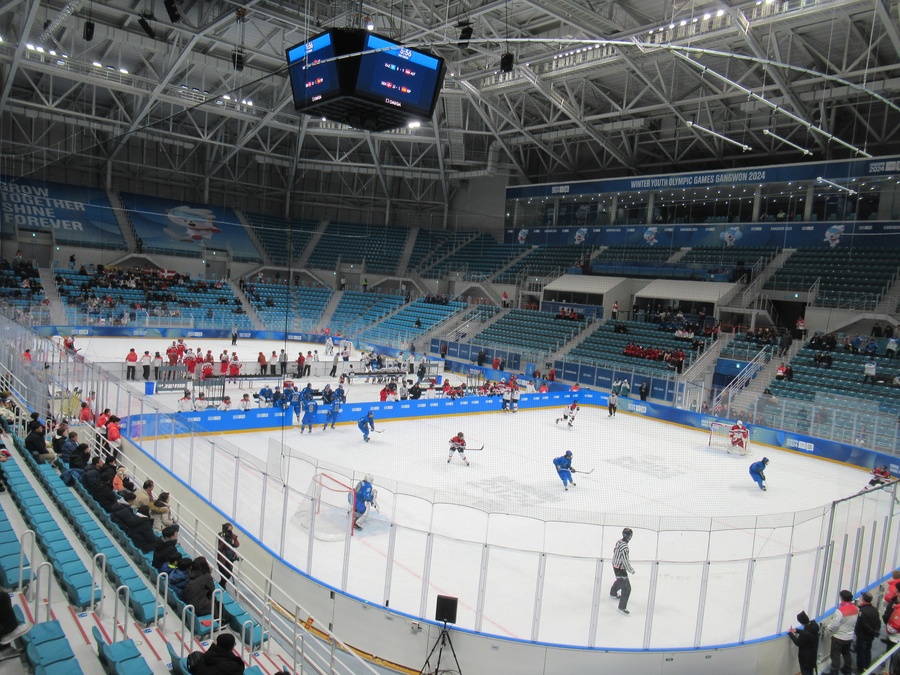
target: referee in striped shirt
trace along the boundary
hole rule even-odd
[[[629,572],[634,575],[635,571],[629,561],[629,543],[633,535],[632,528],[623,528],[622,538],[615,544],[612,563],[615,576],[615,581],[610,591],[610,596],[618,601],[618,611],[625,615],[630,615],[627,605],[631,590],[631,586],[628,576]]]

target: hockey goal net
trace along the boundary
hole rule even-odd
[[[724,449],[728,452],[744,455],[748,454],[750,450],[749,430],[745,428],[742,429],[743,443],[743,447],[733,443],[732,434],[732,425],[727,423],[717,423],[715,422],[710,425],[709,440],[709,446]]]
[[[356,496],[354,488],[329,474],[322,473],[314,475],[303,497],[303,501],[293,518],[294,522],[306,531],[312,531],[315,538],[324,541],[340,541],[353,532],[351,513]]]

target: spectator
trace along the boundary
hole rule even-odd
[[[873,357],[878,354],[877,353],[878,346],[875,338],[870,338],[863,348],[863,352],[868,356]]]
[[[865,591],[861,596],[858,605],[859,614],[855,628],[857,661],[857,668],[860,673],[866,670],[871,666],[871,652],[873,643],[880,633],[881,629],[881,619],[877,609],[872,604],[873,596]]]
[[[180,597],[184,594],[185,587],[190,579],[190,573],[193,563],[192,559],[187,557],[182,557],[182,555],[176,551],[172,558],[176,561],[176,569],[169,572],[169,588]]]
[[[152,564],[154,568],[158,568],[164,563],[172,559],[173,554],[178,553],[178,544],[177,540],[179,529],[177,526],[168,526],[161,531],[161,538],[157,542],[154,548]]]
[[[148,478],[143,484],[141,488],[135,491],[136,497],[135,508],[144,505],[148,506],[155,501],[153,494],[154,482]]]
[[[260,375],[266,375],[268,361],[264,353],[261,350],[258,355],[258,362],[260,369]]]
[[[78,433],[73,431],[68,433],[65,441],[61,445],[58,454],[60,458],[65,464],[69,465],[72,456],[78,446]]]
[[[831,634],[830,667],[830,674],[835,675],[840,671],[845,675],[850,675],[852,671],[851,647],[855,628],[858,618],[858,608],[853,602],[853,594],[848,590],[841,590],[840,595],[840,602],[835,613],[827,626],[827,632]],[[840,665],[843,658],[843,669]]]
[[[27,633],[33,628],[32,624],[28,622],[20,623],[13,609],[12,603],[9,593],[4,592],[0,594],[0,645],[6,646]]]
[[[863,384],[871,381],[872,385],[876,383],[876,363],[874,358],[870,357],[864,366],[864,375]]]
[[[72,469],[77,469],[83,471],[86,469],[90,460],[90,447],[85,443],[79,443],[69,458],[69,467]]]
[[[118,497],[113,488],[113,481],[115,473],[102,473],[91,493],[96,502],[107,512],[111,511],[118,501]]]
[[[777,366],[775,377],[776,380],[781,381],[785,379],[786,371],[785,365],[782,361],[778,367]]]
[[[639,389],[640,401],[646,401],[649,394],[649,385],[646,380],[641,383]]]
[[[150,512],[153,523],[153,529],[155,533],[160,533],[165,529],[176,524],[176,520],[172,514],[169,504],[169,500],[170,496],[168,492],[162,492],[155,501],[149,505]]]
[[[125,359],[127,365],[126,370],[126,380],[135,380],[136,364],[138,360],[138,355],[133,347],[126,356]]]
[[[190,574],[190,578],[185,587],[182,598],[186,604],[193,605],[197,616],[205,616],[212,613],[212,595],[215,589],[215,583],[212,577],[210,567],[205,557],[198,557],[193,562]]]
[[[136,516],[133,507],[135,496],[133,492],[126,492],[121,495],[119,500],[110,508],[109,512],[111,520],[121,529],[126,533],[134,523]]]
[[[798,648],[798,659],[800,670],[800,675],[812,675],[816,672],[817,664],[817,655],[820,629],[816,621],[809,618],[805,611],[801,611],[796,617],[801,626],[800,630],[790,626],[788,633],[789,638]]]
[[[100,469],[102,465],[102,460],[98,457],[94,457],[84,471],[81,478],[81,481],[87,492],[92,493],[99,480],[100,474]]]
[[[237,641],[231,633],[223,632],[217,636],[216,641],[202,656],[192,672],[196,675],[241,675],[245,669],[245,665],[241,657],[233,653]]]
[[[792,366],[789,363],[785,368],[785,373],[784,373],[786,381],[792,381],[794,375]]]
[[[144,553],[149,553],[153,552],[158,542],[158,538],[153,530],[153,521],[150,514],[149,506],[143,505],[136,509],[136,516],[126,533],[138,549]]]
[[[892,360],[896,354],[899,342],[897,337],[891,337],[887,343],[886,350],[886,354],[887,358]]]
[[[227,582],[232,578],[233,568],[234,563],[239,557],[235,549],[240,546],[240,542],[237,536],[234,532],[231,523],[224,523],[218,536],[217,541],[217,562],[219,571],[221,575],[221,584],[224,588]]]
[[[37,424],[26,437],[24,441],[25,448],[32,456],[38,464],[49,462],[51,463],[56,460],[56,454],[47,445],[45,437],[45,430],[43,425]]]

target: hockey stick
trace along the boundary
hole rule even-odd
[[[383,433],[384,430],[378,429],[374,429],[373,428],[372,433]]]
[[[593,473],[595,469],[596,468],[593,468],[588,471],[581,471],[573,469],[570,470],[574,473],[578,473],[584,475],[589,475]]]
[[[477,448],[472,447],[466,448],[466,451],[481,451],[483,450],[485,446],[483,444],[481,447]]]

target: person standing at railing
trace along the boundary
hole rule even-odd
[[[138,355],[133,347],[125,357],[126,365],[126,380],[136,380],[136,364],[138,360]]]

